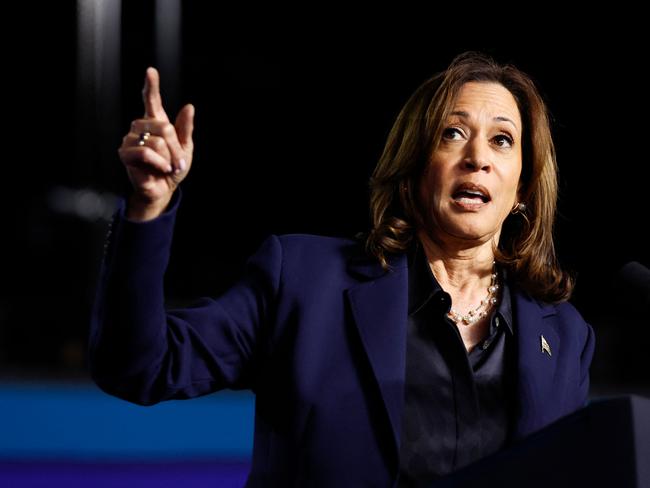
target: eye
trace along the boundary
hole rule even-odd
[[[497,141],[497,145],[504,148],[508,147],[512,147],[514,142],[511,137],[508,136],[504,134],[501,134],[494,137],[494,140]]]
[[[457,140],[459,139],[453,136],[457,135],[461,137],[463,136],[462,132],[457,128],[453,127],[449,127],[444,130],[442,134],[442,138],[448,140]]]

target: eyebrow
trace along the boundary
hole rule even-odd
[[[502,116],[497,116],[493,118],[494,121],[507,122],[511,123],[518,131],[517,125],[510,119],[506,117]],[[456,115],[465,118],[469,118],[469,113],[464,111],[455,111],[450,114],[451,115]]]

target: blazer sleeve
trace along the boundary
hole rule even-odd
[[[282,250],[277,236],[271,234],[247,261],[242,276],[225,292],[217,298],[201,298],[187,308],[166,309],[163,284],[164,275],[168,262],[176,213],[181,199],[181,191],[178,187],[165,213],[147,222],[130,222],[125,216],[125,200],[121,200],[112,222],[105,248],[91,320],[88,361],[92,378],[105,392],[135,403],[149,405],[163,400],[195,397],[225,388],[253,388],[264,326],[272,318],[279,287],[282,259]]]

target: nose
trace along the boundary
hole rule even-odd
[[[489,172],[492,165],[490,161],[489,147],[487,143],[482,141],[477,137],[473,137],[468,143],[466,147],[466,153],[463,161],[464,167],[473,171],[484,171]]]

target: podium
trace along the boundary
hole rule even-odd
[[[650,488],[650,399],[634,395],[595,399],[587,406],[538,431],[504,450],[484,458],[432,484],[431,488],[516,487],[520,488],[579,487]]]

